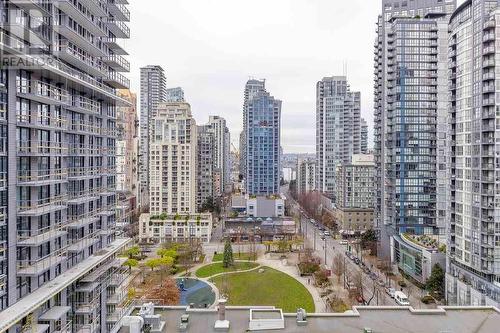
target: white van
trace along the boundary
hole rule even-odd
[[[394,298],[397,303],[402,306],[409,306],[410,304],[408,298],[404,293],[400,291],[396,291],[394,294]]]
[[[342,240],[338,243],[340,243],[340,245],[347,245],[348,243],[348,241],[346,240]]]

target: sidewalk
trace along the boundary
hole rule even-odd
[[[322,313],[326,312],[326,305],[324,301],[321,297],[317,289],[312,284],[308,284],[308,278],[299,276],[296,266],[283,265],[281,260],[271,259],[267,259],[264,257],[262,257],[256,261],[263,266],[267,266],[280,271],[291,276],[304,285],[310,293],[313,298],[316,313]]]

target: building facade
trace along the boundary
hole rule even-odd
[[[123,229],[131,225],[137,208],[138,186],[138,134],[137,101],[136,94],[130,92],[130,90],[119,90],[120,96],[129,102],[131,106],[122,106],[117,108],[117,130],[116,153],[116,167],[117,171],[116,184],[118,198],[117,215],[117,227]]]
[[[214,136],[214,166],[220,174],[221,181],[220,182],[219,191],[216,191],[215,195],[220,196],[227,191],[231,191],[230,166],[230,133],[225,119],[219,116],[210,116],[209,121],[207,125]]]
[[[215,190],[221,190],[215,183],[215,178],[220,178],[220,175],[215,176],[215,158],[216,158],[214,149],[215,143],[215,139],[214,134],[208,125],[201,126],[198,126],[197,137],[197,208],[200,213],[204,205],[211,201],[213,204]],[[219,180],[219,186],[220,184],[220,179]]]
[[[316,162],[312,160],[308,159],[298,159],[296,175],[297,193],[298,195],[305,194],[312,191],[316,189]]]
[[[160,103],[166,101],[166,77],[162,66],[150,65],[140,69],[140,135],[139,158],[139,169],[140,191],[139,201],[141,206],[147,208],[149,205],[149,159],[150,127],[154,112]]]
[[[361,118],[361,130],[360,128],[361,134],[361,140],[360,145],[361,143],[360,153],[363,154],[368,154],[368,125],[365,119],[363,118]]]
[[[145,213],[140,215],[139,230],[139,238],[145,240],[153,241],[158,243],[173,242],[184,242],[199,241],[205,243],[210,242],[212,227],[212,216],[210,213],[194,214],[177,214],[173,215],[169,214],[152,215],[148,213]]]
[[[351,163],[339,165],[336,172],[336,178],[335,205],[333,209],[335,222],[344,231],[361,231],[371,228],[373,224],[373,215],[375,187],[374,181],[375,179],[375,167],[373,155],[358,154],[360,155],[353,155]]]
[[[360,92],[351,92],[345,76],[335,76],[331,77],[326,77],[317,83],[316,88],[316,150],[317,172],[317,189],[328,194],[333,194],[335,191],[335,174],[337,165],[341,163],[350,163],[353,154],[359,154],[361,151],[361,129],[360,106]]]
[[[115,2],[39,1],[1,1],[0,6],[0,48],[2,64],[0,71],[0,176],[0,332],[52,332],[83,331],[116,332],[124,308],[117,305],[124,304],[123,284],[127,278],[127,273],[115,256],[130,240],[116,237],[116,175],[117,107],[131,105],[117,93],[117,89],[129,89],[129,81],[121,72],[129,72],[129,63],[121,56],[126,53],[116,39],[129,38],[130,32],[125,22],[129,20],[130,14],[126,6]]]
[[[150,151],[150,173],[149,177],[150,189],[150,211],[151,215],[170,214],[188,214],[196,212],[196,198],[197,172],[196,161],[197,139],[197,129],[195,121],[191,113],[191,106],[187,103],[181,102],[179,103],[160,103],[151,122]]]
[[[170,88],[166,89],[166,102],[183,102],[185,101],[184,96],[184,92],[182,88],[180,87],[176,87],[174,88]]]
[[[265,90],[265,81],[249,80],[246,85],[245,89],[244,112],[244,132],[243,136],[244,144],[245,177],[246,193],[253,195],[270,195],[279,193],[280,175],[281,170],[280,151],[281,109],[281,101],[276,99]]]
[[[449,84],[451,92],[451,99],[449,107],[451,130],[450,144],[452,156],[451,165],[450,208],[448,238],[448,268],[446,278],[446,292],[448,304],[457,305],[500,305],[500,187],[500,167],[499,122],[498,79],[500,52],[500,10],[498,1],[468,0],[463,3],[453,14],[450,20],[449,53]]]
[[[447,188],[449,180],[448,125],[447,45],[448,33],[448,20],[456,5],[455,1],[428,0],[414,1],[384,1],[382,3],[382,14],[379,18],[375,52],[375,156],[377,179],[376,226],[379,231],[380,248],[378,252],[380,256],[396,260],[392,243],[404,239],[398,236],[403,233],[416,234],[430,234],[441,236],[443,242],[446,223],[446,209],[449,198]]]

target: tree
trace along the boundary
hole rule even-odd
[[[177,251],[174,249],[161,248],[157,250],[157,255],[161,257],[167,257],[176,258],[177,256]]]
[[[229,239],[227,239],[224,247],[223,260],[223,267],[226,268],[233,266],[234,262],[233,253],[232,247],[230,242]]]
[[[159,267],[161,264],[160,258],[150,258],[152,259],[148,259],[145,264],[147,267],[151,268],[151,271],[154,271],[154,269]]]
[[[145,290],[144,296],[149,299],[161,300],[162,305],[178,305],[180,297],[180,292],[178,287],[176,281],[169,277],[162,280],[160,284],[159,284],[154,281],[149,281],[146,287],[144,288]]]
[[[345,270],[344,260],[344,256],[342,254],[338,253],[334,256],[332,266],[334,275],[336,275],[338,280],[338,283],[340,283],[340,279]]]
[[[437,264],[435,264],[432,269],[431,274],[427,281],[426,282],[426,290],[439,296],[441,299],[444,295],[445,289],[444,291],[445,279],[445,273],[443,269]]]
[[[276,243],[277,249],[278,247],[278,252],[283,253],[287,252],[288,251],[290,247],[290,243],[287,241],[283,239],[282,240],[278,240]]]
[[[140,250],[139,246],[136,245],[126,250],[125,254],[127,255],[129,259],[133,259],[131,258],[136,257],[140,254]]]
[[[266,247],[266,252],[270,252],[271,250],[272,245],[273,247],[273,242],[271,241],[264,241],[263,243]]]
[[[138,260],[134,259],[127,259],[123,264],[124,266],[128,266],[130,270],[133,266],[134,267],[138,266]]]
[[[163,276],[165,271],[173,265],[174,261],[175,260],[171,257],[165,256],[158,259],[158,265],[160,268],[161,280],[161,284],[163,281]]]

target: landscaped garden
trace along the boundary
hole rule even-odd
[[[200,267],[195,273],[197,277],[203,278],[208,277],[221,273],[238,271],[251,269],[256,267],[259,265],[255,262],[241,261],[237,261],[232,265],[225,268],[223,262],[214,263]]]
[[[292,277],[286,274],[268,267],[261,267],[263,268],[254,271],[220,275],[210,280],[220,289],[221,293],[228,295],[228,305],[264,305],[275,306],[282,309],[285,312],[296,312],[297,308],[303,308],[308,312],[314,312],[315,308],[313,298],[307,289],[298,281]]]

